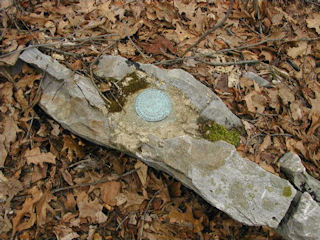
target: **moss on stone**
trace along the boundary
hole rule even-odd
[[[282,191],[283,196],[287,197],[291,197],[293,193],[292,194],[292,190],[290,186],[287,186],[283,188],[283,193]]]
[[[109,99],[110,103],[108,107],[109,112],[118,112],[122,111],[122,107],[126,102],[127,97],[132,94],[142,89],[148,88],[149,84],[144,78],[139,78],[136,72],[132,72],[124,77],[123,79],[119,80],[118,80],[114,78],[108,78],[108,81],[112,83],[111,90],[104,95]]]
[[[228,130],[225,126],[219,124],[214,121],[210,121],[212,122],[207,123],[202,126],[202,131],[204,138],[214,142],[216,141],[223,140],[235,146],[235,147],[239,146],[240,142],[240,136],[239,132],[235,129]]]
[[[145,79],[143,79],[139,78],[135,72],[134,72],[130,74],[125,77],[129,77],[133,78],[128,82],[128,85],[124,86],[123,85],[123,90],[126,95],[131,94],[137,92],[139,90],[147,88],[149,84],[148,83]]]

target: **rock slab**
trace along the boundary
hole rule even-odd
[[[30,49],[23,52],[20,57],[23,61],[34,65],[47,73],[43,81],[42,88],[43,93],[39,104],[44,110],[64,127],[76,134],[97,144],[117,149],[139,158],[150,166],[168,173],[196,192],[214,206],[228,214],[233,218],[248,225],[266,225],[276,229],[285,215],[295,195],[296,191],[289,182],[264,170],[256,164],[240,156],[233,146],[223,141],[211,142],[203,138],[199,130],[199,119],[211,119],[229,128],[242,126],[240,119],[235,116],[212,91],[203,85],[190,74],[180,69],[166,70],[150,64],[133,63],[119,56],[102,56],[96,69],[95,74],[107,80],[115,79],[124,83],[130,80],[129,74],[135,72],[138,77],[148,82],[149,87],[159,89],[166,92],[172,100],[173,109],[169,116],[162,121],[154,122],[144,121],[135,111],[134,103],[136,98],[141,91],[135,92],[128,96],[120,112],[112,112],[100,95],[90,79],[73,72],[48,56],[35,49]]]

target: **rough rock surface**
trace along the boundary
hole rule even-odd
[[[318,202],[320,202],[320,182],[316,179],[309,175],[306,170],[301,161],[301,160],[297,154],[290,152],[288,152],[279,160],[281,169],[286,175],[289,179],[289,180],[296,188],[302,192],[308,191],[307,192]],[[319,224],[320,226],[320,221]]]
[[[314,201],[309,193],[306,192],[302,194],[295,207],[291,213],[283,222],[277,230],[282,236],[289,240],[320,240],[320,206]]]
[[[195,107],[198,112],[201,113],[201,117],[211,120],[213,120],[220,124],[225,126],[229,129],[233,127],[236,128],[242,126],[241,120],[232,113],[226,106],[219,97],[208,88],[202,84],[186,71],[179,69],[174,69],[170,70],[162,69],[151,64],[143,64],[133,65],[135,64],[127,65],[128,60],[120,56],[103,56],[99,63],[99,65],[96,74],[101,77],[108,76],[120,80],[128,74],[135,71],[137,66],[137,68],[142,70],[149,75],[158,79],[168,85],[173,86],[181,90],[183,94],[187,96]]]
[[[24,52],[20,57],[24,61],[34,65],[48,73],[45,77],[42,85],[43,94],[39,105],[51,116],[69,130],[82,137],[101,145],[118,149],[139,158],[153,167],[167,172],[195,191],[214,206],[225,212],[235,219],[249,225],[266,225],[276,228],[286,213],[295,195],[296,191],[289,182],[266,171],[247,159],[240,157],[234,146],[223,141],[211,142],[204,139],[199,131],[199,117],[206,111],[206,118],[210,118],[229,127],[241,127],[241,122],[222,102],[219,98],[187,72],[178,69],[170,70],[161,69],[153,65],[132,63],[122,57],[104,56],[97,67],[96,74],[106,79],[111,78],[126,82],[130,73],[135,72],[138,77],[147,81],[150,87],[161,89],[170,96],[173,104],[173,110],[167,118],[158,122],[148,122],[139,117],[135,111],[134,105],[135,99],[141,91],[135,92],[128,96],[120,112],[111,112],[89,79],[72,72],[51,58],[43,54],[36,49],[31,49]],[[206,110],[216,108],[218,112]],[[213,102],[218,102],[219,109]]]

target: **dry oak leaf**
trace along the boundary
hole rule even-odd
[[[117,203],[116,196],[120,193],[121,187],[121,183],[117,181],[109,181],[100,185],[99,187],[101,190],[101,197],[103,201],[107,204],[111,206],[115,206]]]
[[[297,100],[295,101],[294,102],[290,104],[290,109],[293,120],[301,120],[303,116],[303,113],[302,102],[301,102]]]
[[[10,150],[10,144],[16,141],[17,134],[20,130],[17,125],[17,122],[12,118],[14,117],[10,116],[4,115],[4,117],[2,121],[2,127],[3,131],[1,135],[2,135],[2,138],[4,138],[4,144],[7,150]]]
[[[142,45],[146,52],[150,54],[162,54],[167,52],[168,49],[171,53],[176,53],[177,51],[177,49],[176,49],[171,41],[161,36],[159,36],[150,44],[144,44]]]
[[[308,55],[310,52],[310,45],[308,48],[308,43],[304,41],[300,42],[298,42],[298,46],[296,47],[292,47],[287,50],[287,54],[294,59],[298,57],[299,56]]]
[[[100,204],[98,199],[91,201],[89,197],[86,192],[80,192],[77,197],[77,203],[79,210],[79,218],[85,218],[87,219],[89,223],[102,223],[106,222],[107,218],[107,216],[102,212],[103,206],[104,205]]]
[[[47,221],[47,211],[51,212],[52,215],[55,215],[55,210],[51,207],[49,203],[53,200],[56,201],[57,199],[52,193],[47,191],[43,193],[39,190],[39,193],[37,194],[41,195],[41,197],[37,203],[35,205],[37,216],[37,225],[39,226],[43,226]]]
[[[281,86],[279,90],[279,95],[282,100],[284,104],[284,105],[288,105],[289,103],[293,103],[295,99],[295,96],[294,95],[289,88],[285,86]]]
[[[16,211],[16,216],[13,218],[12,223],[13,224],[12,237],[13,237],[18,230],[18,232],[32,227],[36,221],[37,217],[35,211],[35,205],[41,198],[43,194],[39,190],[35,185],[29,192],[30,192],[32,196],[30,197],[28,196],[22,206],[22,209]],[[29,216],[26,220],[22,222],[22,221],[25,216]]]
[[[28,165],[29,164],[34,163],[32,164],[40,165],[40,167],[43,167],[43,164],[46,163],[56,164],[55,158],[56,158],[51,152],[47,153],[41,153],[40,148],[38,147],[26,151],[25,156],[27,160]]]
[[[143,187],[147,186],[146,185],[147,180],[147,176],[148,166],[141,161],[137,161],[136,165],[135,163],[135,167],[136,169],[140,168],[139,169],[137,172],[137,174]]]
[[[69,160],[71,162],[77,158],[77,157],[80,158],[84,157],[84,154],[81,148],[76,141],[69,136],[70,135],[65,135],[63,140],[64,144],[63,149],[62,147],[62,152],[66,152]]]
[[[10,206],[10,202],[13,197],[22,190],[23,190],[23,185],[19,180],[14,177],[12,177],[8,179],[0,172],[1,174],[0,183],[0,187],[1,191],[0,194],[0,198],[1,202],[6,202],[6,206],[8,203]]]
[[[70,228],[64,225],[58,225],[54,227],[53,231],[55,234],[58,240],[69,240],[78,239],[80,236]]]
[[[320,33],[320,13],[315,13],[313,14],[306,19],[307,25],[310,28],[315,28],[316,31],[319,35]]]
[[[14,85],[10,82],[6,82],[2,84],[0,84],[0,90],[1,104],[1,112],[4,113],[5,111],[3,109],[4,106],[9,104],[13,104],[14,101],[13,96],[13,89]]]
[[[180,15],[186,14],[184,15],[190,20],[192,20],[194,16],[197,5],[197,3],[193,1],[189,2],[191,3],[184,4],[183,1],[179,0],[174,0],[174,7],[178,9]]]
[[[254,91],[244,97],[244,99],[247,105],[249,111],[255,113],[255,112],[262,113],[264,112],[266,105],[267,101],[265,97],[258,92]]]
[[[310,119],[312,119],[313,115],[315,115],[320,116],[320,93],[315,92],[316,97],[315,99],[311,99],[311,97],[309,100],[312,106],[311,110],[308,117]]]
[[[199,220],[194,218],[192,209],[191,205],[187,204],[186,205],[186,212],[184,213],[180,211],[176,208],[173,208],[170,212],[168,216],[170,223],[177,223],[184,224],[189,225],[187,224],[192,224],[194,229],[194,232],[201,232],[203,229],[204,228],[202,224],[202,216]]]
[[[138,194],[139,193],[125,191],[124,192],[119,194],[116,196],[117,202],[117,206],[119,206],[125,203],[124,209],[130,206],[140,206],[141,204],[145,199],[145,197]]]

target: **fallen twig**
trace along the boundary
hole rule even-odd
[[[105,97],[96,84],[94,80],[93,70],[92,69],[93,65],[97,63],[101,55],[107,50],[113,46],[118,42],[116,40],[115,42],[106,47],[94,60],[90,65],[89,67],[90,77],[89,77],[92,83],[95,87],[99,93],[99,94],[103,99],[105,102],[110,104],[111,103],[110,100]]]
[[[62,191],[68,190],[81,187],[84,187],[96,185],[110,181],[110,179],[108,178],[104,178],[96,182],[86,183],[82,184],[78,184],[70,186],[54,189],[50,192],[55,193]],[[141,168],[135,168],[117,177],[115,180],[118,180],[133,173],[138,171]]]
[[[210,34],[216,30],[217,29],[223,26],[226,21],[229,17],[232,11],[233,7],[234,0],[231,0],[230,2],[230,6],[224,18],[219,22],[212,28],[210,29],[206,32],[199,38],[197,42],[192,45],[186,50],[185,50],[181,56],[182,57],[193,48],[196,46]]]
[[[146,56],[142,51],[133,41],[129,35],[128,34],[128,38],[129,40],[137,50],[142,56],[146,61],[149,57]]]
[[[320,40],[320,37],[316,37],[318,38],[303,38],[292,40],[285,40],[284,38],[276,39],[268,39],[255,43],[242,46],[240,46],[232,48],[226,49],[222,49],[215,52],[217,53],[228,52],[233,51],[245,49],[254,47],[270,42],[283,42],[285,43],[290,42],[307,41],[315,41]]]
[[[141,225],[141,229],[139,234],[139,238],[137,239],[142,240],[143,231],[145,218],[146,216],[146,214],[149,209],[151,204],[157,195],[160,193],[161,189],[156,192],[154,194],[148,203],[144,212]]]
[[[137,213],[139,211],[135,211],[131,212],[125,217],[124,218],[118,225],[116,229],[116,231],[118,231],[126,220],[132,215]]]
[[[41,44],[36,44],[25,47],[21,49],[17,49],[7,53],[0,56],[0,58],[6,57],[17,52],[20,52],[28,49],[42,47],[46,47],[55,46],[60,44],[61,47],[66,47],[71,46],[70,43],[64,43],[61,41],[58,42]],[[107,36],[116,36],[119,34],[103,34],[105,35],[100,35],[86,38],[69,40],[71,42],[79,42],[79,44],[83,44],[88,41],[95,40],[100,39],[98,38],[103,38]]]
[[[60,53],[64,55],[78,57],[82,57],[83,55],[84,54],[78,53],[74,53],[68,52],[55,48],[47,46],[43,46],[43,48],[44,48]]]
[[[195,58],[196,61],[213,66],[228,66],[237,65],[252,64],[256,64],[262,62],[258,60],[247,60],[232,62],[223,62],[225,63],[219,62],[210,62],[202,60],[198,58]]]
[[[191,56],[189,57],[183,57],[174,59],[166,60],[161,61],[153,63],[155,65],[171,65],[182,62],[185,60],[192,59],[196,58],[198,56]]]

